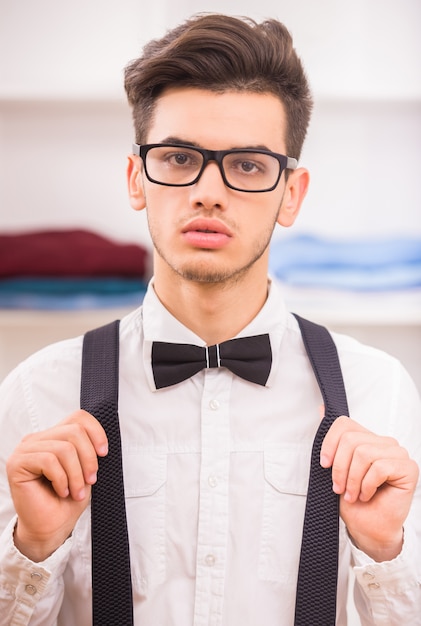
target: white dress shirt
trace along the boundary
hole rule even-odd
[[[131,550],[135,626],[292,626],[298,563],[312,442],[320,419],[321,396],[307,357],[295,318],[286,311],[278,286],[272,282],[265,306],[239,337],[269,332],[273,354],[273,365],[266,387],[243,381],[224,368],[203,370],[187,381],[156,391],[149,359],[153,340],[206,344],[169,314],[150,286],[142,307],[122,319],[120,333],[120,416],[127,512]],[[88,626],[91,622],[90,559],[90,510],[85,511],[67,542],[42,563],[33,563],[18,552],[13,544],[14,512],[5,475],[5,460],[25,433],[48,428],[78,408],[82,337],[49,346],[24,362],[4,381],[0,394],[0,624],[18,626]],[[356,602],[362,625],[413,626],[421,624],[421,488],[417,492],[405,529],[404,551],[391,562],[377,564],[353,546],[341,522],[337,626],[345,626],[348,569],[352,563],[356,578]],[[375,432],[395,436],[420,464],[421,458],[421,406],[415,387],[397,360],[343,335],[334,335],[341,361],[351,416]]]

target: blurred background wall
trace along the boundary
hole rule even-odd
[[[343,0],[259,0],[188,0],[144,2],[137,0],[77,0],[67,3],[50,0],[0,0],[0,232],[8,233],[47,228],[87,228],[124,241],[136,242],[149,246],[145,215],[130,210],[126,195],[125,167],[134,134],[123,88],[123,67],[139,54],[142,44],[196,12],[217,11],[256,18],[277,17],[289,27],[310,79],[315,98],[315,110],[301,162],[312,174],[311,188],[293,232],[343,238],[421,236],[421,187],[419,183],[421,160],[421,3],[417,0],[355,0],[351,3]],[[396,354],[406,365],[421,388],[421,311],[419,290],[409,294],[369,294],[291,294],[291,306],[337,330],[347,332]],[[0,311],[0,377],[26,354],[48,341],[86,329],[86,324],[95,325],[104,312],[83,315],[9,311]]]

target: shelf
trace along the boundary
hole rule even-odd
[[[313,319],[336,325],[371,326],[421,326],[421,289],[391,292],[367,293],[331,290],[295,288],[287,285],[281,285],[288,309]],[[134,307],[110,308],[82,310],[16,310],[0,309],[0,330],[5,328],[13,330],[29,327],[34,330],[69,328],[80,327],[88,328],[123,316],[132,311]]]
[[[421,326],[421,289],[391,292],[358,292],[294,288],[284,284],[283,289],[288,308],[309,318],[329,325],[342,326],[382,327],[386,326],[401,327],[412,327]]]
[[[130,311],[126,308],[69,311],[58,311],[0,310],[0,381],[16,366],[27,357],[42,348],[50,344],[61,340],[78,336],[93,328],[103,325],[116,319],[120,319]]]
[[[131,311],[133,307],[110,308],[83,310],[42,310],[0,309],[0,330],[6,328],[13,330],[25,327],[29,327],[34,330],[55,329],[78,326],[82,323],[87,328],[102,324],[117,318],[119,319]]]

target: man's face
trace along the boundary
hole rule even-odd
[[[204,283],[218,283],[237,279],[250,270],[261,267],[266,276],[269,241],[278,217],[285,187],[285,173],[274,191],[259,193],[249,193],[230,189],[224,184],[218,165],[210,161],[198,182],[191,186],[181,187],[167,187],[150,182],[141,170],[144,202],[147,208],[149,228],[155,251],[155,277],[164,271],[168,276],[176,274],[188,280]],[[190,88],[178,88],[166,91],[157,101],[146,143],[176,142],[213,150],[240,148],[261,148],[285,154],[285,114],[280,100],[271,94],[258,94],[247,92],[225,92],[220,94],[205,90]]]

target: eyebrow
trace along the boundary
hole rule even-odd
[[[183,140],[182,138],[174,136],[169,136],[165,138],[159,142],[165,144],[183,145],[190,146],[193,148],[200,148],[204,149],[205,147],[196,142],[188,140]],[[270,148],[263,144],[256,145],[238,146],[233,146],[228,149],[241,150],[264,150],[270,152],[274,152]]]

